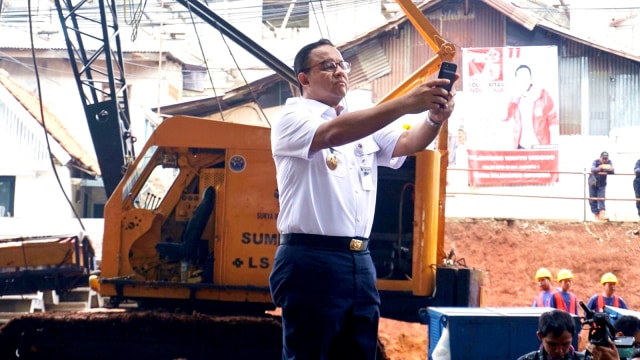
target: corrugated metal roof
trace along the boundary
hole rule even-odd
[[[100,174],[100,169],[97,160],[90,155],[71,135],[56,116],[43,106],[42,112],[44,115],[46,127],[49,134],[75,159],[83,166],[90,171],[96,174]],[[0,68],[0,86],[3,86],[29,113],[38,123],[43,124],[40,109],[40,105],[38,97],[25,89],[19,84],[10,78],[9,74]]]
[[[362,46],[343,52],[343,57],[352,63],[352,70],[349,74],[349,82],[351,88],[357,88],[364,84],[368,85],[373,80],[388,74],[392,71],[388,59],[379,41],[374,40],[363,44]]]
[[[640,54],[631,53],[623,48],[612,47],[612,46],[598,42],[597,40],[586,37],[577,36],[577,35],[566,29],[559,26],[543,20],[537,25],[540,27],[572,40],[609,53],[617,55],[635,61],[640,62]]]
[[[515,6],[509,2],[506,2],[502,0],[482,0],[482,1],[500,12],[522,26],[529,30],[533,30],[536,25],[540,22],[540,19],[536,16],[525,11]]]
[[[509,2],[502,0],[481,0],[485,3],[503,14],[519,24],[530,30],[537,26],[572,40],[598,49],[610,53],[636,61],[640,62],[640,54],[634,54],[629,52],[623,48],[617,47],[610,44],[605,44],[600,41],[584,35],[579,35],[570,30],[543,19],[525,10],[521,9]]]

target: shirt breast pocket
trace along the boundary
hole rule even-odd
[[[356,155],[360,181],[363,190],[370,191],[375,190],[373,173],[375,164],[374,160],[377,152],[380,148],[372,139],[368,139],[365,141],[358,142],[354,150]]]

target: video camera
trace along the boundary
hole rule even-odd
[[[615,331],[607,313],[595,313],[588,308],[581,300],[579,303],[585,313],[585,319],[581,324],[583,328],[587,324],[589,327],[588,339],[591,344],[607,347],[609,347],[609,343],[608,340],[615,341]]]
[[[615,329],[611,323],[609,315],[606,313],[593,313],[581,300],[579,303],[585,313],[585,319],[581,324],[583,329],[585,325],[589,326],[588,340],[591,343],[598,346],[610,347],[608,339],[611,339],[615,344],[621,359],[627,359],[635,350],[633,346],[635,341],[635,337],[615,337]],[[591,359],[591,355],[587,350],[586,355],[586,359]]]

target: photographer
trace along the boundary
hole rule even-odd
[[[631,337],[635,338],[634,347],[636,348],[640,347],[640,318],[635,316],[627,315],[623,315],[614,322],[613,326],[616,332],[616,337]]]
[[[623,359],[632,359],[634,355],[633,354],[640,350],[640,318],[628,315],[623,315],[614,322],[613,326],[615,330],[615,335],[616,339],[623,337],[633,338],[633,343],[630,347],[622,348],[618,347],[618,352]]]
[[[518,360],[542,360],[551,359],[578,360],[585,359],[584,354],[576,352],[572,346],[573,338],[576,333],[576,325],[572,315],[565,311],[556,309],[551,311],[543,313],[539,319],[538,329],[536,335],[541,340],[541,345],[539,349],[526,354],[518,358]],[[600,358],[604,360],[610,358]]]

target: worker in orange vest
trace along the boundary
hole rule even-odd
[[[574,277],[571,271],[567,269],[560,269],[557,275],[557,282],[561,285],[559,286],[551,299],[550,307],[566,311],[572,314],[578,315],[578,303],[577,296],[572,292],[570,290]]]
[[[600,294],[595,294],[588,300],[587,307],[594,312],[604,312],[605,305],[611,306],[624,309],[628,309],[626,302],[619,296],[614,294],[618,281],[617,277],[613,273],[609,272],[602,275],[600,282],[603,287],[603,292]]]
[[[536,272],[535,279],[538,283],[540,290],[533,303],[533,307],[551,307],[551,299],[553,295],[554,291],[551,286],[551,282],[552,276],[551,272],[545,268],[539,268]]]

